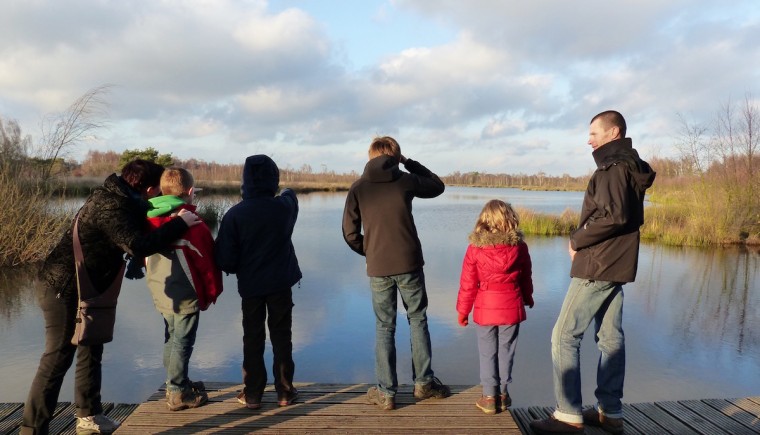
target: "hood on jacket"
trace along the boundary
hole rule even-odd
[[[246,158],[243,173],[243,179],[241,191],[243,199],[265,196],[273,197],[277,192],[279,185],[279,170],[275,162],[269,157],[265,155],[254,155]]]
[[[469,235],[468,239],[471,244],[477,247],[493,246],[500,245],[516,245],[524,239],[521,232],[514,230],[510,230],[506,232],[497,232],[493,233],[489,232],[473,232]]]
[[[369,160],[361,177],[371,182],[381,183],[394,181],[402,175],[399,165],[398,159],[387,155],[382,155]]]
[[[152,208],[147,213],[147,217],[151,218],[167,214],[186,204],[184,200],[174,195],[161,195],[148,200]]]
[[[652,185],[656,175],[648,163],[644,161],[639,157],[638,152],[634,149],[630,138],[623,138],[614,140],[603,146],[596,149],[592,154],[599,170],[606,170],[610,167],[621,163],[627,165],[630,170],[638,191],[642,193]]]

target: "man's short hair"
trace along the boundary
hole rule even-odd
[[[135,159],[124,166],[121,171],[121,178],[130,186],[138,192],[143,192],[145,189],[159,185],[161,176],[164,170],[164,167],[154,162],[141,159]]]
[[[369,156],[372,158],[382,155],[387,155],[399,159],[401,155],[400,147],[397,141],[393,137],[388,136],[374,138],[369,148]]]
[[[625,138],[627,129],[626,122],[623,116],[618,112],[613,110],[609,110],[600,113],[593,117],[590,123],[593,123],[596,119],[601,119],[605,126],[610,127],[615,126],[619,128],[620,136],[621,138]]]

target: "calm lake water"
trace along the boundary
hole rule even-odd
[[[624,324],[628,357],[624,401],[632,403],[665,400],[742,397],[760,395],[760,253],[756,250],[675,248],[642,244],[637,281],[625,286]],[[374,383],[374,320],[363,258],[353,253],[343,242],[340,226],[345,193],[300,195],[301,211],[293,239],[304,277],[294,291],[294,338],[296,382]],[[424,250],[430,303],[429,316],[435,374],[445,383],[475,385],[479,383],[475,328],[457,326],[455,309],[459,275],[468,235],[484,202],[496,197],[522,207],[554,213],[580,208],[582,192],[527,192],[509,189],[450,188],[438,199],[414,201],[414,213]],[[569,262],[566,237],[527,237],[534,265],[535,305],[521,329],[510,391],[517,407],[554,404],[551,374],[550,333],[569,283]],[[144,281],[125,280],[121,295],[114,342],[105,345],[102,399],[113,402],[136,403],[143,401],[163,383],[164,375],[162,364],[163,322],[155,309]],[[34,275],[22,269],[0,270],[0,402],[24,402],[43,347],[44,323],[33,293]],[[225,289],[217,304],[203,312],[189,376],[195,380],[241,382],[242,336],[240,301],[233,276],[226,276]],[[581,345],[584,402],[592,404],[597,354],[591,329]],[[401,307],[397,337],[399,383],[412,383],[408,327]],[[59,401],[73,401],[73,368],[65,381]],[[267,350],[267,365],[271,366],[271,353]]]

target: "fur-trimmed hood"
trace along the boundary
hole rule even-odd
[[[523,236],[521,232],[516,230],[509,230],[506,232],[498,232],[494,233],[486,232],[472,232],[468,237],[469,242],[473,245],[479,247],[502,245],[516,245],[523,240]]]

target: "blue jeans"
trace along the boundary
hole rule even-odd
[[[165,328],[165,340],[163,356],[163,362],[167,372],[166,387],[167,391],[172,392],[182,391],[190,388],[190,381],[188,377],[189,362],[194,346],[199,320],[199,312],[189,314],[163,313]]]
[[[560,420],[573,423],[582,423],[582,409],[580,359],[580,349],[581,341],[592,320],[595,321],[595,340],[601,353],[597,370],[597,387],[595,391],[598,411],[609,417],[622,418],[622,399],[625,370],[625,347],[622,320],[624,293],[621,283],[572,278],[570,285],[552,334],[552,356],[554,371],[554,388],[557,404],[554,416]]]
[[[508,393],[507,385],[513,381],[511,375],[520,326],[518,323],[511,325],[485,326],[478,326],[477,330],[480,370],[480,378],[484,396],[491,396]]]
[[[410,328],[410,335],[414,383],[421,385],[429,383],[433,377],[431,365],[432,353],[426,313],[428,303],[423,272],[421,269],[410,273],[383,277],[370,277],[370,285],[372,292],[372,302],[376,318],[376,362],[375,367],[378,387],[384,394],[395,396],[398,386],[396,367],[396,355],[395,340],[397,305],[397,289],[401,296]]]

